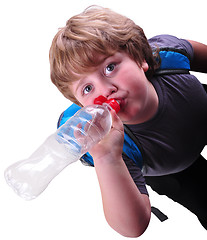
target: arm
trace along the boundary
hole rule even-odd
[[[205,45],[201,43],[195,41],[189,40],[188,40],[191,44],[193,48],[194,52],[194,56],[193,60],[191,64],[191,70],[193,71],[207,73],[207,45]]]
[[[128,237],[138,237],[145,231],[149,223],[151,210],[149,199],[147,195],[140,193],[129,172],[122,158],[122,151],[124,136],[123,125],[120,120],[114,112],[112,112],[113,124],[111,131],[99,144],[92,148],[90,152],[93,157],[96,171],[101,191],[104,211],[105,216],[107,221],[112,228],[121,234]]]

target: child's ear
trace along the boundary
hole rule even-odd
[[[142,66],[141,66],[145,73],[146,72],[147,72],[149,68],[149,67],[148,63],[144,60],[142,63]]]

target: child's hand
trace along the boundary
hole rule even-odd
[[[114,110],[111,110],[112,122],[112,126],[110,132],[97,144],[93,147],[89,151],[93,158],[95,165],[95,162],[100,160],[100,159],[108,161],[116,161],[114,160],[119,159],[122,154],[124,139],[124,129],[123,124],[118,116]]]

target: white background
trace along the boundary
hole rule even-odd
[[[73,1],[55,0],[46,1],[42,0],[31,1],[25,0],[9,0],[0,2],[0,78],[1,86],[0,91],[1,117],[0,186],[0,220],[1,224],[0,239],[8,240],[15,239],[28,240],[55,239],[59,240],[72,239],[111,239],[115,240],[126,239],[115,232],[108,226],[103,215],[100,192],[94,169],[85,167],[78,162],[71,165],[55,178],[43,194],[33,201],[26,201],[17,196],[6,184],[4,178],[4,169],[18,160],[27,158],[45,139],[49,135],[55,131],[59,114],[69,106],[70,102],[64,98],[50,81],[48,54],[52,39],[59,28],[63,26],[68,18],[78,13],[91,4],[96,4],[108,7],[131,18],[139,25],[143,27],[148,38],[158,34],[168,33],[183,38],[196,40],[207,44],[206,21],[206,2],[201,0],[193,1],[186,0],[180,1],[153,0],[149,1],[130,0],[124,1],[98,0],[77,0]],[[194,239],[204,240],[207,236],[206,232],[201,226],[194,215],[181,206],[165,197],[157,195],[149,189],[152,204],[167,214],[169,218],[166,222],[162,223],[153,216],[148,229],[139,239],[171,240],[184,238],[189,240]],[[197,76],[201,81],[207,83],[207,76],[203,74]]]

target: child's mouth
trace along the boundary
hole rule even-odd
[[[125,103],[124,99],[115,99],[116,101],[120,106],[120,110],[122,110],[124,108],[125,104]]]

